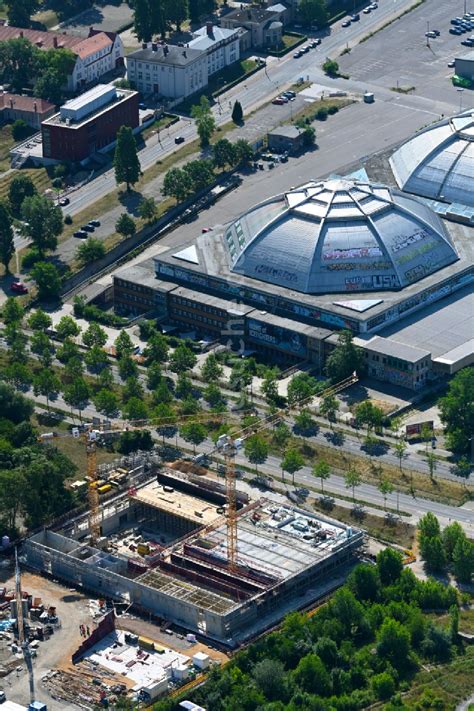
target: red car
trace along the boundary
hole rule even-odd
[[[275,98],[272,102],[272,104],[277,105],[282,105],[286,102],[284,100],[279,97],[277,98]]]
[[[13,282],[10,287],[11,291],[20,294],[26,294],[28,293],[28,289],[22,282],[18,281],[17,282]]]

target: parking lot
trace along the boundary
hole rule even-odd
[[[456,88],[452,85],[451,80],[454,70],[447,65],[458,56],[462,56],[473,50],[460,44],[462,40],[474,35],[474,30],[457,37],[450,33],[450,19],[463,14],[463,2],[439,2],[439,0],[426,0],[423,4],[382,31],[338,59],[342,72],[349,74],[351,80],[369,82],[371,86],[380,86],[386,88],[398,87],[403,89],[413,87],[412,93],[430,100],[454,103],[462,101],[464,109],[469,107],[472,100],[469,92],[456,94]],[[425,32],[435,30],[440,31],[440,36],[435,38],[426,38]]]

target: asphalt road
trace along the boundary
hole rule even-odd
[[[300,75],[305,77],[324,61],[326,55],[337,56],[348,42],[355,44],[366,34],[374,30],[413,5],[413,0],[382,0],[378,10],[366,16],[361,13],[361,21],[346,29],[342,28],[340,23],[333,26],[328,36],[323,38],[322,46],[306,54],[299,60],[294,60],[291,52],[280,60],[273,58],[269,60],[265,71],[261,71],[246,80],[244,92],[241,85],[233,88],[220,97],[220,104],[224,109],[222,113],[218,103],[214,108],[217,124],[226,123],[230,119],[229,101],[231,106],[238,97],[246,113],[254,110],[278,94],[280,90],[294,82]],[[174,137],[181,135],[188,141],[196,136],[194,122],[189,119],[183,119],[168,130],[161,133],[161,144],[154,136],[149,140],[147,146],[139,153],[142,169],[148,168],[159,159],[175,151]],[[115,189],[114,171],[108,170],[85,186],[70,194],[70,204],[66,211],[73,216],[87,206]],[[322,75],[319,69],[318,76]]]

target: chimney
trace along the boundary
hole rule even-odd
[[[185,57],[186,59],[187,55],[185,49],[183,52],[183,57]]]
[[[213,32],[213,23],[211,22],[207,22],[206,25],[206,31],[208,36],[212,36]]]
[[[11,97],[10,99],[10,108],[13,109],[14,107],[14,103],[15,103],[13,99]]]
[[[20,34],[19,32],[20,38],[24,38],[24,34],[23,30],[20,30]]]
[[[34,112],[37,113],[37,102],[34,102],[33,109],[34,107]]]
[[[163,47],[163,52],[164,56],[168,55],[169,51],[168,46],[165,44]]]
[[[251,12],[250,9],[247,13],[248,19],[251,20]]]
[[[53,38],[53,44],[54,48],[57,48],[58,46],[58,40],[56,36],[54,37]]]
[[[152,43],[151,47],[153,52],[157,52],[158,47],[157,43],[152,42]]]
[[[148,46],[146,42],[142,42],[142,49],[147,49]]]

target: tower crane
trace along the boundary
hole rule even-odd
[[[25,663],[28,671],[29,681],[30,703],[33,704],[35,700],[34,678],[31,651],[29,647],[29,640],[25,630],[25,622],[23,610],[23,598],[21,584],[21,576],[18,558],[18,553],[15,547],[15,587],[17,614],[18,639],[22,650]]]
[[[229,569],[237,568],[237,523],[235,458],[246,439],[279,423],[296,407],[301,408],[309,404],[316,397],[325,397],[336,394],[359,381],[355,370],[352,375],[316,394],[312,394],[294,404],[278,410],[261,419],[255,425],[244,428],[234,435],[221,435],[209,456],[219,454],[224,457],[227,504],[226,518],[227,550],[227,558]],[[96,453],[97,437],[104,432],[118,432],[135,431],[168,424],[182,423],[187,421],[198,422],[209,420],[226,419],[225,414],[203,413],[195,415],[138,420],[123,420],[112,423],[106,431],[101,425],[88,425],[86,430],[81,434],[78,428],[73,428],[72,434],[62,435],[55,433],[43,433],[38,439],[44,440],[59,436],[67,436],[82,437],[85,444],[87,461],[89,518],[89,524],[91,544],[95,545],[100,535],[100,504],[97,483],[98,478]]]

